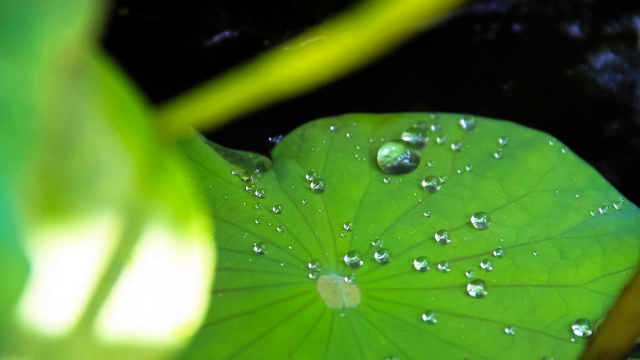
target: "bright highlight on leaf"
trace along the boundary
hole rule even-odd
[[[545,357],[576,358],[601,318],[637,267],[640,259],[640,212],[589,166],[551,136],[509,122],[456,114],[415,113],[380,115],[353,114],[310,122],[287,135],[274,149],[271,169],[255,168],[260,157],[209,146],[195,138],[184,143],[183,151],[192,162],[214,211],[219,255],[216,279],[207,319],[184,358],[298,358],[314,354],[326,358],[342,358],[346,353],[363,358],[423,358],[427,348],[432,358],[539,359]],[[416,167],[407,171],[401,150],[395,163],[380,164],[378,154],[389,143],[411,146]],[[325,191],[315,192],[309,182],[322,178]],[[268,250],[262,253],[253,251],[256,243]]]

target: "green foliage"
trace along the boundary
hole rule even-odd
[[[587,340],[572,333],[572,324],[581,317],[596,325],[637,266],[640,254],[638,239],[640,212],[590,167],[553,137],[509,122],[476,117],[473,130],[464,130],[459,123],[462,115],[417,113],[382,115],[353,114],[310,122],[285,137],[273,151],[273,164],[267,172],[259,155],[222,150],[195,138],[182,145],[185,153],[194,165],[216,221],[216,236],[219,255],[216,280],[207,319],[183,358],[386,358],[476,358],[503,359],[576,358]],[[429,137],[416,170],[400,175],[386,175],[376,163],[378,150],[387,141],[396,139],[417,123],[413,130]],[[467,293],[468,269],[485,282],[488,295],[476,299]],[[392,255],[387,265],[376,262],[373,240],[380,239]],[[471,225],[470,217],[477,212],[487,212],[492,223],[482,231]],[[306,176],[313,169],[326,185],[324,193],[313,192]],[[344,255],[356,250],[364,264],[358,269],[345,265]],[[443,180],[438,191],[423,189],[422,180],[431,175]],[[430,271],[418,272],[412,262],[421,255],[430,259]],[[450,244],[438,244],[433,236],[441,229],[449,230]],[[420,318],[425,311],[435,311],[438,321],[431,325]],[[450,273],[438,270],[441,261],[448,261]],[[353,275],[355,283],[348,286],[343,279]],[[492,261],[491,269],[480,266],[484,260]],[[515,327],[513,336],[505,333],[506,327]],[[332,290],[337,297],[327,301]],[[316,260],[321,270],[313,269]]]

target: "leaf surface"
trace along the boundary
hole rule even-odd
[[[289,134],[274,149],[271,169],[254,173],[256,163],[269,164],[268,159],[229,150],[217,153],[198,138],[184,142],[183,149],[199,174],[215,217],[218,251],[217,276],[206,321],[186,353],[184,358],[397,358],[402,359],[443,358],[505,359],[576,358],[587,340],[571,327],[581,318],[592,323],[584,331],[592,330],[638,266],[640,251],[638,209],[615,190],[597,172],[552,136],[510,122],[456,114],[411,113],[382,115],[352,114],[310,122]],[[382,172],[376,160],[379,150],[387,141],[400,139],[405,130],[423,127],[428,140],[415,170],[395,176]],[[324,180],[325,192],[314,192],[306,176],[312,169]],[[490,225],[481,231],[472,225],[471,216],[484,211],[490,218]],[[431,175],[442,181],[438,191],[425,190],[421,182]],[[363,265],[356,268],[346,265],[345,254],[356,251]],[[413,261],[422,256],[429,258],[429,271],[416,271]],[[479,279],[484,281],[486,296],[470,296],[483,291],[467,288]],[[447,230],[451,242],[442,245],[434,239],[438,231]],[[384,265],[374,257],[384,258],[384,248],[392,255]],[[381,239],[381,249],[371,245]]]

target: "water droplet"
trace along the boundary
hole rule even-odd
[[[265,198],[267,191],[266,193],[266,189],[262,188],[257,188],[254,193],[255,196],[259,198]]]
[[[604,215],[608,214],[609,210],[609,205],[605,204],[602,204],[598,209],[598,213],[602,215]]]
[[[383,240],[380,238],[375,238],[371,243],[371,245],[375,248],[381,248],[383,245]]]
[[[614,201],[612,205],[613,206],[615,210],[620,210],[622,208],[624,200],[623,199],[619,199],[615,201]]]
[[[308,200],[306,199],[304,199],[300,202],[304,205],[308,204]]]
[[[343,258],[345,264],[353,268],[357,268],[361,266],[363,263],[358,252],[353,250],[348,252],[347,252]]]
[[[443,134],[436,137],[436,142],[438,145],[442,145],[446,143],[446,134]]]
[[[343,226],[344,230],[349,231],[353,230],[353,223],[350,221],[348,221],[343,224]]]
[[[344,231],[343,230],[340,234],[340,236],[344,238],[345,236],[346,238],[346,232]]]
[[[336,131],[340,128],[336,125],[333,125],[333,124],[329,126],[329,131]]]
[[[315,280],[319,278],[320,272],[316,270],[311,270],[313,271],[309,271],[308,275],[309,279]]]
[[[462,116],[464,117],[460,118],[459,123],[460,127],[464,130],[470,131],[475,129],[476,125],[476,123],[475,118],[467,116]]]
[[[272,208],[273,213],[277,214],[281,214],[283,210],[283,205],[281,204],[274,204]]]
[[[414,125],[414,126],[407,129],[402,133],[401,138],[404,141],[409,142],[416,146],[416,148],[420,149],[424,148],[428,140],[426,133],[426,129]]]
[[[491,224],[491,219],[489,215],[485,212],[477,212],[471,216],[470,221],[474,228],[481,230],[487,229]]]
[[[499,145],[504,146],[508,145],[509,144],[509,140],[508,136],[500,136],[497,141]]]
[[[427,162],[427,166],[431,168],[435,167],[436,165],[435,161],[432,160]]]
[[[343,281],[348,284],[354,284],[356,281],[356,275],[353,273],[349,273],[351,274],[346,275],[343,277]]]
[[[555,138],[551,138],[548,142],[549,145],[555,145],[557,141],[557,139]]]
[[[326,185],[324,180],[320,178],[317,178],[310,182],[310,186],[311,190],[315,193],[322,193],[326,190]]]
[[[318,174],[316,170],[309,170],[305,175],[306,180],[308,181],[312,181],[318,178]]]
[[[415,170],[418,166],[421,160],[420,155],[413,144],[402,141],[390,141],[383,144],[380,148],[377,155],[377,161],[380,169],[387,174],[404,174]]]
[[[465,167],[465,171],[470,172],[471,172],[473,168],[472,165],[466,165]]]
[[[427,218],[431,216],[431,210],[428,209],[424,211],[423,214],[424,217]]]
[[[255,192],[256,190],[256,185],[252,183],[245,185],[245,190],[248,192]]]
[[[313,270],[320,270],[321,268],[321,263],[317,260],[311,260],[307,265],[308,269]]]
[[[391,253],[388,249],[382,248],[377,250],[374,254],[374,259],[379,263],[385,265],[383,264],[388,264],[391,260]]]
[[[488,293],[486,289],[486,284],[484,280],[478,279],[473,279],[468,283],[466,288],[467,292],[471,297],[478,298],[482,298],[488,295]]]
[[[276,230],[281,233],[285,231],[286,229],[287,228],[283,225],[280,225],[276,227]]]
[[[290,250],[294,250],[294,246],[291,244],[286,247]]]
[[[462,150],[463,144],[460,142],[455,142],[450,145],[451,150],[455,152],[458,152]]]
[[[539,254],[539,252],[537,251],[533,251],[532,254],[534,256],[538,256]]]
[[[440,261],[437,266],[440,271],[444,273],[447,273],[451,271],[451,269],[450,265],[448,261]]]
[[[429,259],[425,256],[420,256],[413,260],[413,267],[417,270],[423,272],[427,272],[430,268],[430,263]]]
[[[504,248],[499,247],[492,250],[492,252],[493,256],[497,258],[502,258],[505,256],[505,252]]]
[[[347,132],[346,135],[347,138],[351,138],[353,137],[353,133],[349,132]]]
[[[254,220],[255,224],[260,224],[261,223],[261,219],[259,218],[257,218]]]
[[[504,329],[504,333],[512,336],[516,334],[517,330],[518,329],[514,326],[506,326]]]
[[[391,182],[391,178],[389,177],[384,177],[383,180],[384,183],[387,184]]]
[[[475,271],[470,269],[465,272],[465,275],[466,277],[471,279],[475,277]]]
[[[591,336],[593,333],[593,326],[592,324],[589,320],[582,318],[577,320],[571,325],[571,329],[574,335],[575,335],[582,338]]]
[[[441,229],[436,232],[434,236],[435,240],[440,244],[444,244],[442,245],[449,244],[451,241],[451,237],[449,231],[445,229]]]
[[[480,263],[480,267],[486,271],[492,271],[493,269],[493,261],[489,259],[483,259]]]
[[[503,156],[503,150],[501,149],[496,150],[493,154],[493,157],[496,159],[501,159]]]
[[[258,254],[261,255],[262,255],[266,254],[267,250],[267,248],[266,244],[262,242],[258,242],[253,244],[253,251]]]
[[[430,324],[436,324],[438,321],[437,317],[437,313],[435,311],[427,310],[429,311],[425,311],[421,316],[422,320],[427,323]]]
[[[258,203],[254,206],[256,210],[260,210],[262,208],[262,204],[260,203]]]
[[[429,176],[428,176],[422,180],[421,185],[424,189],[432,193],[437,191],[441,189],[442,182],[439,178],[432,175],[431,175]]]

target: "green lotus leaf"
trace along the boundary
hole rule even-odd
[[[184,358],[296,358],[505,359],[576,358],[615,297],[637,268],[640,252],[639,209],[616,191],[602,176],[552,136],[510,122],[456,114],[412,113],[382,115],[352,114],[310,122],[289,134],[272,150],[273,164],[269,170],[239,167],[240,152],[214,150],[197,137],[183,143],[183,150],[192,161],[213,209],[219,258],[208,316]],[[398,164],[378,164],[379,154],[382,161],[395,155]]]

